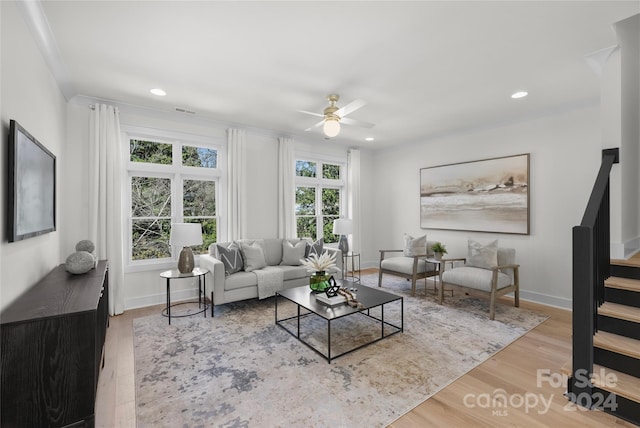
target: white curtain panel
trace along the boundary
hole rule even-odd
[[[228,241],[246,238],[246,204],[244,198],[246,193],[245,172],[246,145],[245,130],[230,128],[227,131],[228,155]]]
[[[102,104],[96,104],[90,116],[89,183],[90,200],[89,205],[89,238],[95,243],[97,259],[107,259],[109,263],[109,311],[112,316],[122,313],[124,309],[123,238],[122,203],[122,150],[121,135],[118,108]]]
[[[278,165],[278,238],[295,238],[297,234],[296,230],[295,215],[295,170],[294,139],[286,137],[279,137],[278,142],[279,152]]]
[[[347,191],[348,211],[348,218],[353,219],[353,233],[351,237],[350,247],[351,251],[359,252],[361,248],[361,204],[360,197],[361,191],[360,174],[360,150],[356,149],[350,149],[348,153],[347,173],[348,173]]]

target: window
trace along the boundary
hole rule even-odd
[[[209,244],[216,242],[223,226],[220,219],[224,172],[220,169],[223,146],[217,146],[209,140],[191,136],[187,138],[175,133],[163,133],[139,128],[125,132],[128,157],[127,162],[127,196],[126,211],[128,230],[128,268],[133,268],[173,264],[179,250],[170,248],[169,241],[172,222],[196,222],[203,225],[203,244],[192,248],[196,255],[207,251]]]
[[[333,243],[338,242],[339,236],[333,234],[333,221],[341,216],[344,211],[344,164],[333,161],[311,160],[296,160],[296,176],[295,205],[296,227],[298,237],[309,237],[313,239],[324,238],[324,243]]]

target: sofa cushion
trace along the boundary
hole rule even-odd
[[[277,267],[283,271],[283,278],[285,281],[290,280],[304,278],[310,275],[309,274],[305,267],[301,266],[294,266],[282,265]]]
[[[279,265],[283,258],[282,239],[278,238],[269,238],[263,240],[263,246],[265,257],[266,263],[270,266]]]
[[[442,276],[442,282],[453,284],[480,290],[487,292],[491,292],[491,283],[493,271],[486,269],[466,266],[462,266],[444,272]],[[500,289],[508,286],[513,283],[509,275],[498,271],[498,277],[497,288]]]
[[[404,256],[409,257],[420,255],[427,255],[427,239],[426,235],[415,238],[405,233],[404,236],[404,245],[403,252]]]
[[[242,270],[244,266],[243,259],[241,254],[240,249],[235,243],[227,247],[220,245],[216,248],[219,255],[219,259],[223,262],[225,269],[225,275],[227,276],[233,274]]]
[[[253,286],[257,286],[257,276],[251,272],[247,272],[241,271],[225,278],[224,284],[224,288],[226,291],[231,290],[243,288]]]
[[[304,259],[307,246],[307,243],[304,241],[299,241],[294,244],[287,240],[282,240],[282,260],[280,265],[297,266],[301,266],[301,259]]]
[[[264,253],[263,247],[258,243],[248,244],[244,242],[240,242],[240,249],[243,257],[244,265],[244,269],[246,272],[250,272],[254,270],[260,269],[267,266]]]
[[[381,265],[382,269],[390,270],[396,272],[400,272],[408,275],[412,275],[413,271],[413,265],[414,259],[411,257],[393,257],[386,259],[382,260]],[[435,271],[436,268],[435,264],[429,263],[422,259],[418,259],[417,273],[423,273],[429,271]]]
[[[468,252],[466,265],[472,267],[476,267],[485,269],[489,269],[494,266],[498,266],[498,241],[494,240],[488,244],[483,245],[476,241],[470,239],[468,242]]]

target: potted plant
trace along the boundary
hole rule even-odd
[[[433,252],[434,250],[436,260],[441,260],[443,255],[447,253],[447,251],[445,245],[439,242],[436,242],[431,248]]]

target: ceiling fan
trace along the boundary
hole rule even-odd
[[[317,123],[304,131],[309,131],[323,125],[323,131],[327,137],[331,138],[337,136],[340,131],[340,123],[369,128],[375,126],[373,124],[344,117],[367,104],[361,99],[355,100],[343,107],[339,107],[335,104],[339,101],[339,94],[330,94],[327,98],[330,104],[324,109],[323,114],[300,110],[300,112],[314,116],[323,117],[323,120]]]

